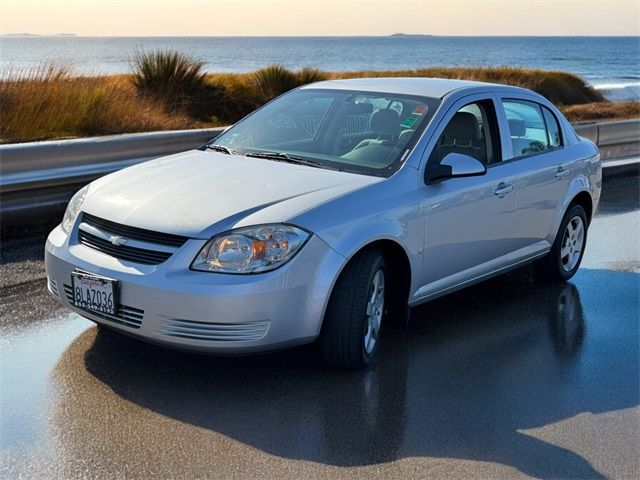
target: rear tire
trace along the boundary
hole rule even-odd
[[[341,370],[358,370],[371,364],[378,348],[381,328],[384,314],[385,286],[388,280],[386,275],[387,271],[384,258],[378,250],[368,250],[359,254],[345,267],[333,289],[324,319],[320,342],[324,359],[330,365]]]
[[[537,270],[541,280],[551,283],[563,282],[569,280],[577,272],[582,260],[587,241],[588,222],[586,213],[583,207],[573,203],[565,214],[551,249],[547,255],[536,263]]]

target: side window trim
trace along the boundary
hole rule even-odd
[[[551,139],[548,126],[543,109],[542,105],[536,102],[535,103],[536,105],[541,117],[543,124],[545,132],[546,142],[547,140],[547,148],[545,152],[550,150],[552,148],[551,145]]]
[[[547,131],[547,136],[549,143],[549,150],[552,151],[564,148],[564,135],[561,126],[561,124],[554,112],[545,106],[539,103],[542,113],[543,120]],[[559,137],[559,145],[551,147],[551,140],[549,136],[549,126],[547,122],[547,117],[545,112],[549,112],[548,113],[556,123],[556,126],[558,130]]]

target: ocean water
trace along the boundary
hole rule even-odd
[[[174,49],[194,56],[206,62],[206,70],[224,72],[246,72],[274,63],[279,63],[291,68],[310,66],[331,71],[406,69],[436,66],[508,66],[567,71],[578,75],[613,100],[640,99],[640,37],[453,37],[421,36],[333,37],[22,37],[0,36],[0,75],[27,69],[49,61],[73,67],[76,72],[86,74],[111,74],[129,72],[131,58],[137,49]]]

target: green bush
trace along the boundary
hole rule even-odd
[[[168,98],[190,94],[199,89],[204,85],[206,75],[203,69],[204,63],[183,54],[173,51],[145,51],[139,50],[135,55],[132,61],[133,74],[132,81],[136,88],[142,93],[164,98]]]
[[[297,75],[298,85],[304,85],[328,79],[329,77],[327,73],[322,71],[319,69],[311,67],[306,67],[295,74]]]
[[[281,65],[276,64],[258,70],[253,73],[253,78],[255,86],[266,102],[298,86],[298,79],[296,74]]]
[[[173,51],[145,51],[139,50],[135,55],[132,62],[133,72],[132,80],[137,89],[141,92],[161,97],[189,94],[203,86],[206,75],[203,69],[204,63],[183,54]]]
[[[132,62],[133,71],[132,81],[138,92],[163,101],[169,110],[181,110],[193,117],[202,120],[208,120],[212,109],[221,94],[220,88],[207,81],[207,75],[204,71],[204,63],[186,55],[173,51],[137,51]]]

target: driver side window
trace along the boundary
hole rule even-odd
[[[449,153],[459,153],[475,158],[487,166],[501,161],[499,138],[495,110],[492,100],[483,100],[468,104],[457,111],[449,121],[430,156],[429,164],[439,164]]]

